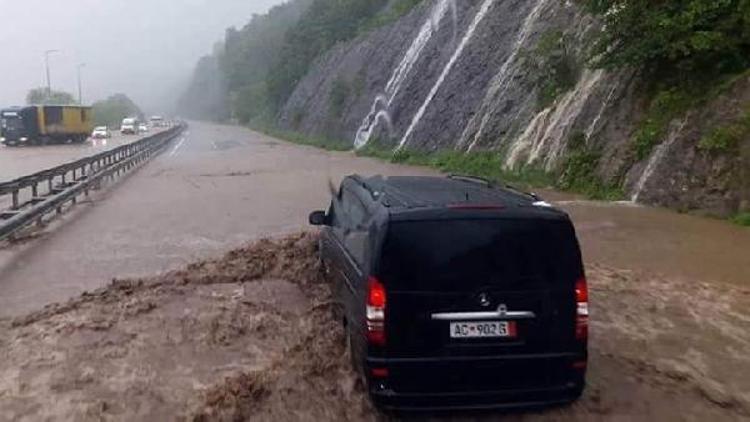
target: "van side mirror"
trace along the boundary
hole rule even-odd
[[[324,226],[329,225],[329,220],[327,215],[325,211],[315,211],[310,214],[309,219],[309,223],[314,226]]]

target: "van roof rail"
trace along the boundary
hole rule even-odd
[[[479,183],[489,187],[494,186],[493,182],[486,178],[478,176],[458,174],[448,174],[447,179],[463,181],[473,183]]]

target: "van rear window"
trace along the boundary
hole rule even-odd
[[[566,221],[530,220],[447,220],[449,221],[397,222],[392,223],[383,249],[381,272],[384,280],[390,289],[406,291],[461,291],[491,287],[519,290],[536,287],[548,287],[558,282],[563,289],[567,283],[573,283],[582,270],[580,252],[572,224]]]

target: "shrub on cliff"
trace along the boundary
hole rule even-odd
[[[658,80],[681,83],[713,78],[719,75],[740,71],[750,66],[750,0],[580,0],[590,12],[601,15],[604,25],[593,51],[596,63],[605,67],[619,67],[630,66],[645,70]]]

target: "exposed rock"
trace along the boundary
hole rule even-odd
[[[750,99],[750,76],[737,81],[726,94],[702,109],[690,113],[684,121],[674,122],[660,145],[644,160],[634,158],[632,136],[644,114],[645,106],[637,76],[627,71],[610,72],[584,68],[584,55],[597,22],[572,3],[555,0],[427,0],[399,21],[336,47],[319,59],[299,85],[279,115],[279,125],[286,129],[360,142],[379,142],[388,146],[426,149],[455,148],[460,150],[491,149],[506,155],[506,166],[536,165],[555,172],[564,164],[570,138],[584,134],[587,146],[601,153],[598,174],[604,181],[622,184],[626,192],[640,202],[724,216],[737,212],[749,198],[750,139],[743,139],[742,152],[707,153],[697,148],[699,139],[713,128],[733,120]],[[539,101],[539,78],[527,64],[542,39],[559,33],[578,63],[577,82],[545,108]],[[336,84],[349,87],[344,107],[332,107],[331,90]]]

